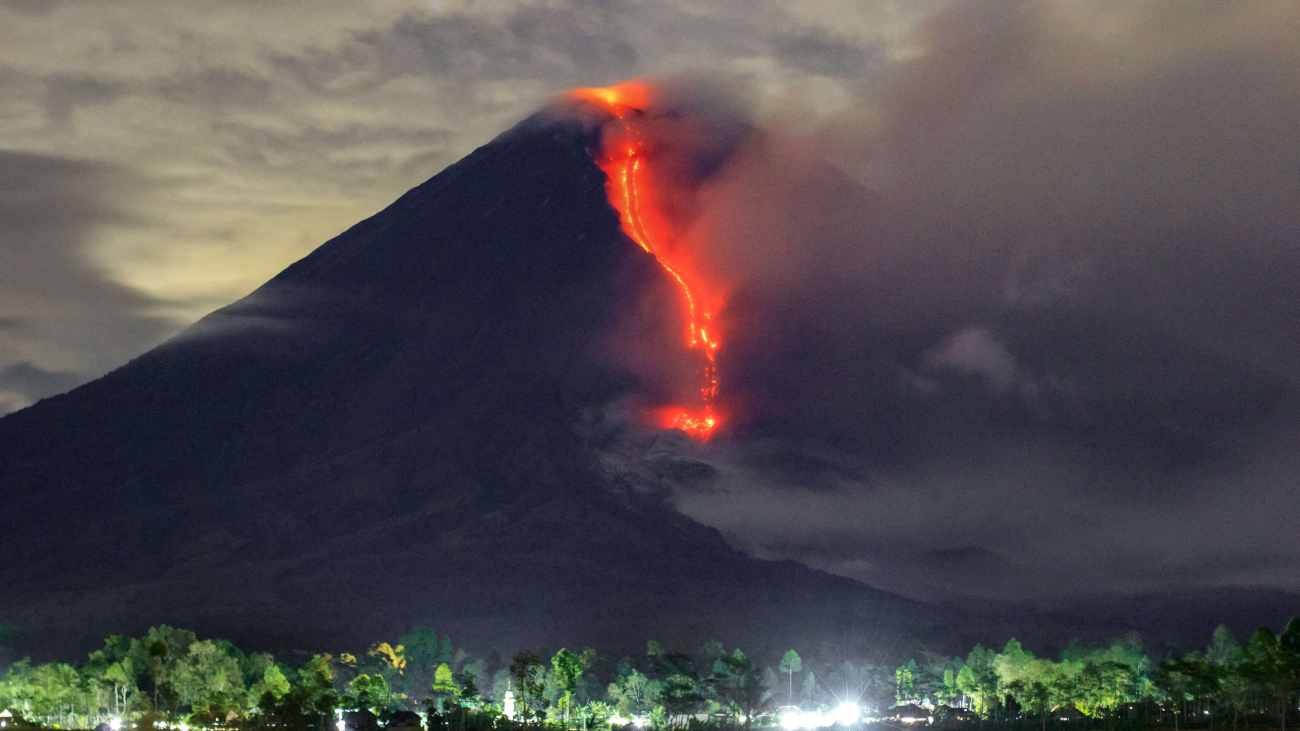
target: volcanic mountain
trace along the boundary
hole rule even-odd
[[[732,550],[717,532],[693,522],[604,463],[582,426],[594,410],[628,392],[633,384],[592,354],[631,290],[663,284],[663,270],[624,233],[591,150],[598,144],[591,127],[541,114],[527,120],[297,262],[262,287],[103,378],[0,419],[0,620],[16,629],[15,648],[38,656],[86,650],[108,633],[137,633],[150,624],[167,623],[261,647],[327,649],[368,644],[425,623],[472,645],[514,648],[552,642],[635,648],[650,637],[688,648],[705,639],[766,645],[868,632],[950,638],[954,615],[793,563],[759,561]],[[656,466],[665,476],[703,467],[667,458]]]

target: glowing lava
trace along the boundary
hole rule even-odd
[[[672,227],[657,209],[644,182],[649,166],[645,140],[636,123],[651,100],[651,89],[644,84],[629,82],[611,87],[579,89],[572,92],[574,97],[601,107],[623,122],[621,133],[606,137],[602,155],[595,161],[608,177],[607,191],[611,204],[620,214],[623,229],[628,236],[652,256],[676,283],[684,298],[687,312],[687,346],[704,354],[703,383],[701,387],[702,408],[695,410],[674,406],[662,412],[663,426],[682,430],[695,439],[706,441],[720,423],[714,407],[718,391],[718,379],[715,356],[719,343],[711,309],[717,303],[706,300],[704,283],[692,270],[684,253],[673,248],[674,236]]]

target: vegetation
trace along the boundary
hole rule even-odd
[[[1295,723],[1300,692],[1300,621],[1297,617],[1278,635],[1262,627],[1242,647],[1226,627],[1217,628],[1204,651],[1153,658],[1133,641],[1086,647],[1074,642],[1054,660],[1036,656],[1012,638],[1000,652],[977,646],[961,658],[919,651],[911,657],[845,659],[843,649],[827,645],[772,657],[771,666],[712,641],[691,654],[649,643],[644,658],[603,659],[596,651],[520,652],[507,662],[497,650],[477,659],[428,628],[417,628],[394,643],[380,642],[359,656],[318,654],[287,664],[265,653],[248,654],[224,640],[197,638],[192,632],[159,625],[139,638],[112,636],[82,664],[15,662],[0,678],[0,707],[13,713],[17,724],[62,728],[118,727],[333,731],[340,722],[350,731],[409,726],[419,710],[429,731],[480,731],[534,727],[597,730],[623,725],[668,729],[769,727],[838,707],[878,719],[922,716],[939,725],[1016,729],[1150,727],[1223,729],[1285,728]],[[514,718],[504,718],[507,692],[514,698]],[[816,717],[849,722],[834,714]]]

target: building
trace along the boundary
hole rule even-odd
[[[899,705],[892,709],[891,715],[889,717],[897,720],[902,723],[911,724],[918,724],[916,723],[928,724],[933,723],[934,719],[930,711],[914,703]]]

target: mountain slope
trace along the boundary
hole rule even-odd
[[[931,608],[796,564],[753,560],[729,548],[717,532],[695,523],[599,464],[599,456],[575,429],[586,413],[634,387],[595,355],[602,334],[644,287],[665,286],[657,264],[623,235],[588,149],[596,142],[584,127],[539,116],[526,121],[291,266],[248,297],[211,315],[171,341],[99,380],[0,419],[0,586],[0,620],[18,628],[18,650],[45,656],[83,652],[108,633],[136,633],[163,621],[269,649],[355,647],[424,623],[484,647],[568,643],[635,649],[648,636],[689,648],[709,637],[752,647],[839,637],[997,638],[1007,631],[992,612],[980,618]]]

